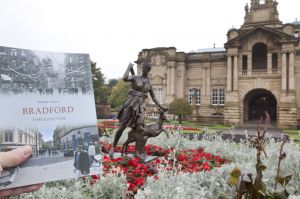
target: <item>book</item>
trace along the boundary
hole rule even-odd
[[[95,107],[90,58],[88,54],[62,53],[38,51],[0,46],[0,107],[1,111],[0,118],[0,151],[4,152],[12,150],[20,146],[28,145],[32,147],[33,154],[24,164],[11,168],[5,168],[0,175],[0,189],[4,189],[52,181],[60,180],[101,173],[101,160],[98,129]]]

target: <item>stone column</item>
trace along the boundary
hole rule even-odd
[[[234,57],[234,70],[233,77],[234,75],[233,80],[234,80],[233,83],[233,90],[236,91],[238,90],[238,57],[236,54]]]
[[[294,52],[291,52],[289,55],[289,89],[291,90],[295,90],[295,67],[294,65],[295,61],[294,61],[295,59]]]
[[[171,67],[171,93],[170,93],[173,97],[175,94],[175,88],[176,80],[175,71],[175,67],[173,67],[175,66]]]
[[[207,77],[206,82],[206,95],[209,96],[210,96],[211,91],[210,86],[211,88],[211,68],[210,67],[206,69],[206,79]]]
[[[206,86],[207,88],[206,83],[206,70],[203,66],[202,71],[202,82],[201,95],[206,95]]]
[[[247,75],[252,75],[252,53],[250,53],[248,54],[247,63]]]
[[[227,58],[227,91],[232,91],[232,76],[231,78],[232,74],[232,58],[233,57],[229,56]]]
[[[270,75],[272,74],[272,53],[268,53],[267,56],[267,74]]]
[[[282,91],[286,91],[287,89],[287,62],[286,55],[287,55],[286,53],[282,53]]]
[[[187,86],[186,80],[187,82],[186,75],[187,70],[185,66],[185,64],[182,70],[182,79],[183,83],[182,90],[182,96],[180,97],[185,98],[186,90],[186,84]]]
[[[166,95],[169,96],[171,92],[171,68],[169,67],[167,67],[167,91]]]

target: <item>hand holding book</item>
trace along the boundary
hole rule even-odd
[[[0,152],[0,177],[4,167],[5,168],[14,167],[19,165],[25,161],[31,156],[32,152],[32,148],[29,146],[22,146],[8,152]],[[30,192],[35,191],[42,187],[42,184],[38,184],[36,185],[27,186],[23,187],[15,188],[4,190],[0,190],[0,198],[12,195],[16,195]]]

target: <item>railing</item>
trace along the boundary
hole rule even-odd
[[[255,69],[251,71],[252,73],[252,75],[267,75],[268,73],[267,69]],[[277,75],[278,73],[278,69],[272,69],[271,74],[272,75]],[[249,75],[248,71],[246,70],[242,70],[242,76],[246,76]]]
[[[254,69],[256,70],[252,70],[252,74],[255,75],[266,75],[267,74],[267,70],[265,69]]]

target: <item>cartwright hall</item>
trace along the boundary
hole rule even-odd
[[[245,7],[245,13],[244,22],[239,29],[232,28],[227,33],[227,41],[222,48],[201,49],[195,52],[186,53],[177,51],[175,47],[168,47],[148,49],[143,49],[138,55],[137,64],[139,73],[142,61],[151,61],[152,67],[150,77],[157,99],[162,103],[167,105],[177,98],[185,98],[194,106],[193,118],[197,118],[202,122],[214,122],[232,125],[244,125],[255,121],[267,111],[270,115],[272,125],[282,128],[297,128],[300,124],[300,50],[299,43],[300,21],[283,24],[280,20],[277,7],[279,2],[272,0],[252,0]],[[148,101],[150,108],[152,103]]]

